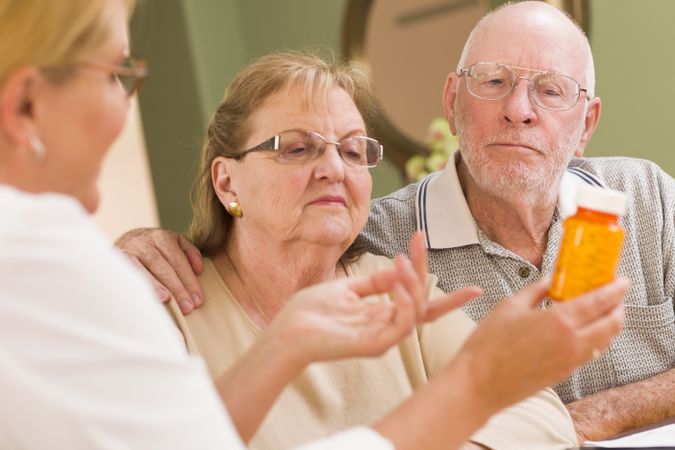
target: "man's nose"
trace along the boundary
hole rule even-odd
[[[536,108],[532,100],[530,90],[530,79],[526,77],[517,77],[514,85],[511,91],[503,101],[504,107],[504,119],[510,123],[517,125],[521,124],[526,125],[534,125],[538,118]]]

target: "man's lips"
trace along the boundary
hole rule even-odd
[[[493,142],[487,146],[494,146],[511,148],[516,149],[525,149],[537,152],[538,153],[544,153],[537,148],[533,147],[530,145],[522,143],[514,142],[506,141],[508,142]]]
[[[312,201],[311,204],[326,205],[332,205],[339,204],[346,207],[346,201],[344,197],[340,196],[330,195],[325,195],[327,196],[322,196]]]

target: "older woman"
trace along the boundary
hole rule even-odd
[[[258,339],[295,292],[312,284],[365,274],[392,266],[390,260],[361,252],[351,245],[367,221],[371,184],[368,168],[376,165],[382,157],[382,145],[368,136],[363,117],[369,118],[373,98],[364,75],[355,65],[336,65],[311,54],[285,53],[264,56],[241,71],[233,80],[207,131],[200,173],[194,191],[194,216],[190,232],[191,239],[206,257],[199,280],[204,296],[204,305],[184,318],[175,299],[168,303],[191,351],[203,355],[213,378],[218,378],[224,400],[234,408],[251,400],[241,393],[255,391],[244,383],[228,390],[222,388],[228,369]],[[382,416],[443,369],[475,327],[462,312],[454,312],[431,324],[420,326],[408,338],[376,360],[354,360],[313,365],[302,372],[282,394],[251,443],[254,449],[276,449]],[[577,445],[574,430],[563,405],[552,391],[547,390],[495,417],[471,441],[492,448],[564,448]],[[119,242],[130,254],[146,255],[154,248],[133,235]]]

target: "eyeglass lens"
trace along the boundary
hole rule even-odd
[[[308,161],[316,158],[322,154],[325,149],[327,143],[321,136],[313,132],[293,131],[286,131],[279,134],[279,156],[285,160],[301,162]],[[338,153],[345,162],[351,165],[360,166],[374,166],[379,162],[381,155],[381,147],[378,141],[370,138],[358,136],[343,139],[337,146]]]
[[[530,80],[530,92],[535,103],[544,108],[554,110],[561,110],[568,109],[574,106],[579,98],[580,90],[579,84],[573,78],[560,74],[538,72],[529,77],[522,77]],[[505,65],[494,63],[478,63],[469,67],[467,74],[467,87],[472,94],[483,99],[497,100],[506,96],[514,86],[518,77],[515,70]]]
[[[127,57],[122,66],[123,67],[132,71],[129,73],[117,73],[115,74],[117,78],[127,94],[131,96],[139,89],[147,74],[144,63],[142,63],[132,57]]]

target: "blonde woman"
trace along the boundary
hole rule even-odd
[[[126,24],[133,0],[0,0],[0,145],[0,326],[3,338],[0,347],[0,448],[55,449],[113,448],[214,448],[214,443],[225,445],[226,435],[236,436],[232,428],[226,429],[223,410],[202,379],[198,361],[186,358],[163,318],[152,303],[152,294],[144,281],[109,245],[87,216],[98,207],[97,177],[102,159],[125,122],[131,96],[147,72],[129,56]],[[124,316],[124,302],[133,300],[146,313],[143,325]],[[175,424],[200,428],[205,435],[189,436],[171,430]],[[184,408],[190,402],[200,403],[202,410]]]

